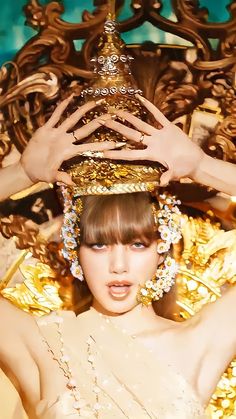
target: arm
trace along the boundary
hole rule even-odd
[[[0,297],[0,335],[5,337],[0,342],[0,365],[3,371],[13,384],[20,396],[25,406],[37,403],[40,398],[40,385],[39,372],[36,364],[29,350],[26,338],[28,333],[29,338],[37,334],[37,329],[36,323],[32,316],[29,315],[17,308],[2,297]]]
[[[216,159],[209,156],[204,153],[203,157],[195,171],[192,173],[191,177],[194,181],[216,189],[217,190],[226,193],[230,195],[236,195],[236,166],[235,164]]]
[[[31,186],[34,183],[30,179],[26,174],[20,162],[18,162],[4,168],[0,169],[0,185],[1,183],[0,192],[0,201],[1,201],[18,192]]]
[[[236,355],[236,303],[236,284],[227,290],[216,302],[208,304],[202,309],[196,317],[198,320],[196,328],[196,346],[204,349],[199,371],[198,385],[202,392],[203,397],[208,394],[210,396],[214,391],[216,386],[225,370]]]
[[[0,169],[0,201],[5,199],[15,193],[30,186],[34,183],[40,181],[51,183],[58,181],[70,185],[74,185],[69,174],[59,170],[63,161],[71,158],[85,151],[102,151],[114,148],[115,144],[111,142],[107,143],[80,144],[76,145],[73,143],[87,137],[98,128],[101,126],[99,122],[99,117],[78,129],[73,132],[69,132],[85,114],[99,104],[100,102],[91,101],[82,106],[66,119],[58,126],[59,120],[72,98],[72,95],[58,105],[49,120],[41,127],[36,130],[26,147],[19,162],[4,168]],[[112,117],[109,115],[102,115],[102,122]]]
[[[30,418],[36,418],[35,409],[42,398],[43,394],[47,394],[47,399],[49,404],[55,402],[59,395],[65,391],[66,383],[64,375],[53,358],[52,354],[48,350],[36,321],[33,316],[16,307],[4,298],[0,297],[0,336],[5,336],[0,341],[0,366],[6,375],[12,382],[20,396],[24,407]]]
[[[106,126],[120,133],[129,140],[133,142],[139,142],[141,138],[146,148],[141,150],[129,150],[109,151],[104,153],[105,157],[113,159],[134,160],[147,160],[159,162],[168,169],[162,176],[160,180],[161,186],[165,186],[172,180],[178,180],[184,177],[190,178],[196,182],[206,185],[231,195],[236,195],[236,165],[213,158],[204,153],[199,146],[194,143],[190,139],[181,129],[171,122],[150,102],[137,94],[138,98],[147,109],[162,126],[162,128],[158,129],[142,121],[128,112],[117,110],[116,114],[119,119],[128,121],[135,128],[130,128],[117,121],[110,120],[106,121]]]

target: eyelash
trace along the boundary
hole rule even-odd
[[[133,245],[131,246],[133,246],[138,249],[149,247],[147,245],[142,242],[135,242],[131,244]],[[135,246],[138,245],[137,247]]]
[[[143,249],[149,247],[148,245],[142,242],[134,242],[130,244],[130,246],[136,249]],[[103,250],[107,245],[104,243],[93,243],[89,245],[90,248],[96,250]]]
[[[89,246],[89,247],[95,250],[102,250],[103,247],[105,246],[107,246],[103,243],[94,243]],[[102,247],[98,247],[101,246],[102,246]]]

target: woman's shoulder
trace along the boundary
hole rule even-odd
[[[12,332],[17,333],[21,333],[26,325],[29,327],[35,327],[36,325],[34,318],[29,314],[23,310],[17,307],[8,300],[0,296],[0,330],[1,332],[5,330],[10,334]]]
[[[34,319],[31,315],[16,307],[6,299],[0,297],[0,337],[1,335],[0,344],[0,367],[9,375],[14,368],[14,375],[16,376],[15,372],[20,368],[21,361],[24,364],[29,358],[30,346],[31,346],[30,342],[34,340],[34,339],[38,341],[37,332],[37,325]]]
[[[10,343],[13,344],[12,339],[23,338],[26,334],[30,334],[35,328],[35,331],[37,327],[34,317],[20,309],[6,299],[0,296],[0,335],[5,337],[1,340],[0,347],[0,351],[4,347]]]

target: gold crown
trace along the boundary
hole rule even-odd
[[[109,12],[104,25],[104,30],[98,43],[97,56],[91,60],[94,65],[94,70],[95,76],[91,83],[84,88],[79,99],[80,104],[92,99],[97,100],[101,98],[105,99],[102,104],[86,114],[82,122],[85,124],[97,117],[105,113],[114,113],[119,109],[125,110],[142,119],[146,119],[146,112],[139,101],[135,96],[136,93],[142,93],[137,87],[131,73],[130,64],[132,57],[125,51],[125,45],[116,29],[115,14],[115,1],[111,0],[109,3]],[[67,172],[71,175],[73,180],[76,185],[73,190],[75,196],[84,195],[93,195],[138,192],[143,191],[152,191],[158,186],[162,168],[148,162],[145,164],[139,161],[130,163],[97,158],[95,154],[90,157],[79,156],[68,162],[64,167]],[[111,130],[105,126],[101,126],[96,132],[89,137],[88,142],[98,142],[107,141],[124,142],[127,140],[118,133]],[[123,149],[127,148],[132,149],[139,149],[145,147],[140,143],[124,145]]]

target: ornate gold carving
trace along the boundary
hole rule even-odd
[[[209,97],[217,99],[224,119],[209,136],[205,146],[209,153],[227,160],[235,161],[236,116],[235,83],[236,52],[235,48],[236,26],[236,3],[232,2],[229,7],[230,19],[222,23],[211,23],[206,21],[206,10],[201,8],[196,0],[172,0],[173,11],[177,17],[176,23],[160,15],[163,1],[132,0],[133,16],[119,23],[118,30],[124,32],[138,28],[145,22],[151,22],[154,26],[191,42],[193,47],[156,45],[152,43],[129,46],[130,53],[136,58],[132,65],[132,71],[139,87],[171,120],[190,114]],[[4,126],[0,135],[2,157],[10,151],[9,136],[20,152],[25,147],[33,131],[49,117],[58,101],[73,91],[80,93],[85,83],[93,78],[89,62],[96,51],[97,39],[107,12],[107,2],[103,0],[95,0],[95,13],[83,12],[83,22],[74,24],[63,21],[61,17],[63,10],[61,3],[55,1],[43,6],[36,0],[30,0],[25,8],[28,23],[39,31],[18,53],[13,63],[3,67],[0,73],[0,107],[4,117]],[[189,230],[185,234],[184,257],[181,264],[182,276],[179,280],[183,287],[180,299],[185,315],[199,309],[202,304],[218,297],[226,279],[218,275],[224,273],[228,276],[230,272],[223,271],[222,260],[228,255],[225,248],[219,249],[205,261],[208,267],[205,271],[197,250],[217,233],[217,239],[222,245],[224,235],[220,238],[220,228],[212,222],[203,222],[199,219],[190,219],[188,224]],[[37,229],[27,228],[26,219],[12,216],[1,221],[0,229],[6,238],[15,236],[16,244],[21,249],[27,248],[41,261],[55,268],[57,279],[62,274],[64,283],[72,284],[65,262],[59,258],[58,244],[41,242]],[[213,417],[235,416],[235,368],[235,360],[226,372],[213,397],[211,404]],[[81,51],[75,51],[73,40],[86,38]],[[220,39],[217,48],[212,47],[209,38]],[[120,0],[117,4],[118,9],[125,2]],[[231,281],[235,278],[232,272]],[[205,251],[211,251],[206,246]]]
[[[13,304],[27,312],[40,316],[62,308],[63,302],[59,296],[59,284],[55,280],[55,273],[46,265],[39,263],[35,266],[21,266],[20,271],[25,279],[23,283],[19,284],[11,288],[6,288],[1,291],[2,296],[10,300]]]
[[[200,8],[197,1],[173,1],[173,10],[178,20],[177,24],[161,16],[162,1],[132,1],[133,15],[118,25],[118,29],[122,32],[137,28],[146,20],[159,28],[192,42],[194,48],[184,47],[172,47],[168,49],[164,46],[157,47],[154,45],[129,47],[132,54],[137,57],[133,65],[133,71],[138,84],[148,98],[152,99],[167,116],[173,119],[193,111],[196,106],[203,102],[204,97],[211,97],[215,95],[215,79],[222,79],[222,87],[226,81],[230,89],[234,84],[234,67],[236,63],[235,44],[236,21],[235,4],[231,3],[229,7],[231,18],[227,23],[211,23],[206,21],[206,9]],[[43,6],[39,1],[32,0],[24,7],[28,23],[40,32],[24,46],[18,54],[12,67],[3,67],[0,78],[0,84],[2,91],[0,98],[0,106],[9,122],[9,132],[18,149],[22,150],[34,129],[43,123],[51,113],[56,101],[65,95],[64,91],[76,90],[80,92],[85,81],[93,77],[89,62],[94,54],[96,42],[107,12],[107,3],[102,0],[97,0],[94,13],[84,12],[82,23],[69,23],[62,20],[63,6],[56,1]],[[227,133],[223,126],[219,136],[211,136],[210,147],[215,141],[224,159],[234,159],[235,146],[231,144],[234,133],[230,131],[232,124],[228,122]],[[81,51],[74,51],[73,39],[86,39]],[[217,94],[223,114],[230,110],[224,106],[224,97],[223,90]],[[208,38],[219,38],[218,49],[214,50]],[[189,61],[188,53],[194,51],[194,58]],[[236,111],[230,108],[231,115],[233,119]],[[117,8],[121,7],[124,2],[118,1]],[[228,76],[232,68],[230,79]],[[210,153],[214,154],[212,147]]]
[[[24,217],[11,215],[7,218],[2,218],[0,222],[0,231],[2,235],[6,238],[14,237],[16,247],[19,249],[27,249],[31,252],[33,257],[40,260],[42,263],[47,264],[53,269],[57,272],[57,279],[61,276],[65,278],[70,279],[68,283],[72,281],[72,278],[69,272],[69,268],[66,261],[60,255],[59,248],[60,244],[53,242],[48,242],[41,238],[39,230],[36,226],[32,227],[27,225],[28,220]]]
[[[101,161],[93,159],[85,160],[71,168],[69,172],[72,176],[73,181],[78,185],[73,188],[73,193],[78,195],[119,193],[145,191],[152,190],[158,185],[158,181],[160,177],[160,168],[153,166],[131,165],[114,164],[113,162],[105,160]]]

